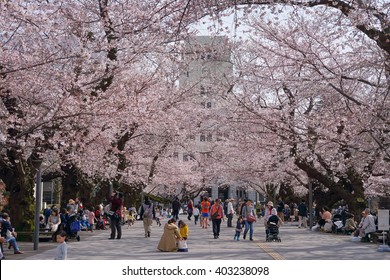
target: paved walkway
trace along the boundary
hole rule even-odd
[[[73,260],[171,260],[175,259],[190,260],[198,259],[207,260],[322,260],[390,260],[390,252],[377,252],[379,244],[352,242],[350,236],[340,235],[318,232],[313,232],[303,228],[299,229],[296,225],[287,224],[280,228],[280,236],[283,242],[265,242],[265,231],[262,222],[255,223],[254,241],[245,240],[233,241],[234,228],[227,228],[225,221],[221,226],[221,235],[219,239],[213,239],[211,227],[207,230],[194,225],[193,221],[189,221],[190,233],[188,242],[189,252],[175,252],[171,253],[159,252],[156,248],[162,234],[164,222],[160,228],[154,222],[151,238],[145,238],[143,229],[142,221],[138,221],[129,230],[125,224],[122,229],[122,240],[108,240],[111,230],[88,232],[81,232],[81,242],[72,241],[68,243],[68,259]],[[22,255],[14,255],[12,250],[8,250],[5,245],[5,254],[6,260],[50,260],[54,257],[57,244],[52,242],[40,242],[38,251],[34,251],[32,243],[19,242],[20,248],[26,253]],[[179,217],[186,220],[186,216]]]

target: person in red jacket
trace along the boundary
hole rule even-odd
[[[121,227],[121,223],[120,223],[122,216],[123,202],[122,198],[124,194],[117,192],[114,191],[111,196],[107,198],[110,203],[111,203],[111,207],[110,211],[112,214],[110,215],[110,219],[111,235],[109,239],[115,239],[116,232],[117,230],[117,239],[120,239],[122,234]]]
[[[223,208],[221,204],[221,200],[220,199],[216,199],[215,202],[211,208],[210,211],[212,222],[213,229],[214,239],[219,239],[221,221],[224,220],[224,212]]]
[[[191,220],[191,216],[192,218],[194,208],[192,200],[189,200],[189,201],[187,205],[188,220]]]

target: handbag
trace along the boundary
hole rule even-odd
[[[256,217],[253,215],[251,214],[253,213],[248,212],[248,208],[246,209],[247,211],[246,220],[249,222],[254,222],[256,221]]]
[[[119,216],[117,212],[119,210],[115,211],[110,210],[110,211],[107,212],[107,216],[111,219],[119,219]]]
[[[211,217],[212,221],[213,220],[217,219],[218,215],[218,212],[217,211],[213,213]]]
[[[211,219],[213,220],[217,219],[217,218],[219,215],[219,209],[220,205],[215,212],[211,215]]]
[[[11,231],[7,229],[6,234],[6,238],[7,240],[11,238],[13,236]]]
[[[256,217],[254,215],[250,214],[248,214],[246,218],[248,222],[255,222],[256,221]]]
[[[54,224],[51,226],[51,230],[52,232],[56,232],[58,228],[58,224]]]
[[[184,240],[179,240],[178,243],[178,251],[181,252],[188,252],[188,250],[187,241],[183,239]]]

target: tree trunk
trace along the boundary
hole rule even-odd
[[[10,192],[9,202],[7,207],[3,210],[8,212],[11,218],[11,222],[16,231],[32,231],[34,228],[35,204],[34,192],[36,171],[28,165],[26,161],[19,159],[19,162],[12,168],[7,167],[1,171],[0,175],[6,185],[6,189]],[[8,153],[9,158],[13,154]]]
[[[73,199],[74,200],[79,195],[78,174],[78,170],[72,165],[70,164],[66,164],[68,165],[61,166],[61,170],[66,174],[62,177],[62,191],[63,189],[62,196],[61,207],[65,208],[68,203],[69,199]]]
[[[296,160],[295,163],[298,167],[306,173],[308,177],[317,180],[317,183],[314,187],[314,201],[315,199],[320,210],[324,206],[331,207],[336,206],[335,203],[342,201],[346,204],[348,204],[349,210],[354,213],[358,213],[365,206],[358,201],[364,200],[364,191],[362,177],[352,168],[350,168],[347,173],[347,177],[340,180],[336,183],[332,178],[331,174],[323,174],[306,162],[302,160]],[[323,186],[329,189],[325,192],[322,187],[322,186]]]

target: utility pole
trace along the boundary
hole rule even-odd
[[[313,222],[313,213],[312,209],[313,201],[313,196],[312,183],[312,179],[309,178],[309,218],[310,230],[312,230]]]
[[[41,165],[40,165],[37,172],[36,179],[36,193],[35,191],[36,197],[35,217],[34,226],[34,243],[33,248],[34,250],[38,250],[39,244],[39,220],[41,208],[41,199],[42,201],[41,194]]]

